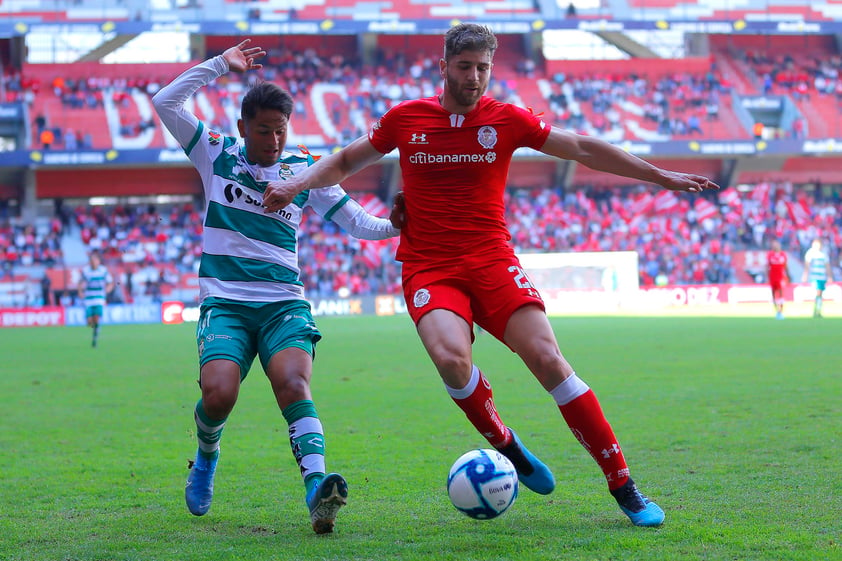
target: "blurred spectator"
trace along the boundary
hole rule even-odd
[[[49,150],[55,141],[55,135],[52,129],[48,128],[44,128],[39,135],[39,139],[41,143],[42,149]]]

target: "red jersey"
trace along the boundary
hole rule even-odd
[[[781,281],[786,278],[787,254],[783,251],[768,251],[767,256],[768,272],[769,282],[775,284],[780,284]]]
[[[505,247],[510,236],[505,220],[504,195],[512,153],[522,147],[541,149],[552,127],[527,110],[483,96],[475,108],[467,114],[451,114],[441,106],[437,97],[401,102],[386,113],[371,129],[368,139],[376,149],[385,154],[398,148],[408,220],[402,231],[396,258],[404,262],[424,260],[447,260],[484,250]]]

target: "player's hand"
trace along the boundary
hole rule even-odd
[[[266,182],[266,188],[263,194],[263,207],[265,213],[272,213],[284,208],[289,205],[300,192],[304,190],[298,187],[293,178],[288,180],[278,180]]]
[[[707,190],[719,190],[720,186],[703,176],[669,171],[665,171],[664,175],[659,183],[663,188],[673,191],[677,191],[697,193]]]
[[[390,214],[389,219],[393,226],[398,229],[402,229],[406,223],[406,213],[404,193],[400,191],[395,194],[392,208]]]
[[[266,52],[260,47],[246,47],[252,39],[246,39],[237,45],[226,50],[222,55],[228,64],[230,71],[241,73],[250,70],[258,69],[262,68],[262,64],[256,63],[255,60],[266,55]]]

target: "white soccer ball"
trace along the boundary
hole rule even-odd
[[[464,454],[455,461],[450,470],[447,483],[448,494],[452,503],[457,509],[471,518],[483,520],[494,518],[504,513],[514,502],[518,493],[518,479],[516,470],[511,461],[496,450],[488,449],[475,449]]]

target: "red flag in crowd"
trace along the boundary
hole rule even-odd
[[[701,197],[696,199],[694,207],[697,214],[697,218],[699,222],[715,217],[719,212],[717,206],[706,199]]]
[[[634,214],[628,224],[631,231],[636,234],[642,226],[645,220],[644,214]]]
[[[758,183],[750,193],[750,198],[761,203],[761,205],[765,207],[769,205],[769,201],[771,189],[771,185],[768,183]]]
[[[357,200],[359,203],[366,211],[375,216],[382,217],[388,216],[390,210],[375,194],[367,193],[358,197]]]
[[[801,228],[808,225],[810,221],[810,215],[809,208],[805,208],[801,202],[795,202],[787,201],[785,204],[790,217],[797,227]]]
[[[636,199],[630,205],[632,215],[635,216],[647,214],[651,210],[654,198],[650,193],[644,192]]]
[[[726,205],[733,208],[739,208],[742,204],[740,194],[734,187],[728,187],[728,188],[720,192],[718,196],[718,200],[720,204]]]
[[[361,250],[360,256],[367,266],[371,268],[374,268],[380,265],[382,260],[380,254],[381,241],[365,240],[360,240]]]
[[[595,208],[595,204],[593,200],[589,199],[585,194],[583,190],[577,190],[576,196],[577,202],[586,215],[590,215],[594,212]]]
[[[742,221],[742,217],[740,213],[731,210],[726,213],[725,217],[725,221],[730,224],[738,224]]]
[[[653,209],[656,214],[664,214],[672,212],[679,204],[679,199],[672,191],[664,190],[655,195],[653,202]]]

